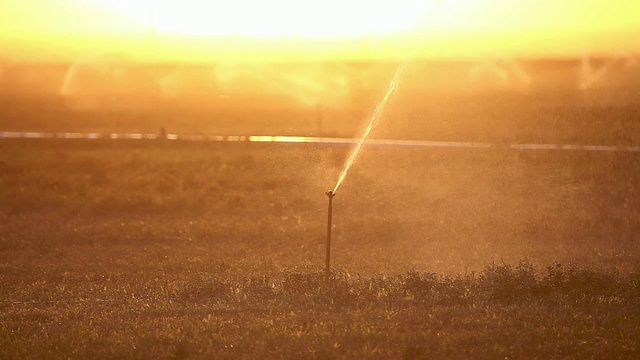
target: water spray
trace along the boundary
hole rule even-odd
[[[332,215],[332,200],[340,186],[346,177],[349,170],[357,158],[364,144],[373,128],[376,124],[381,116],[382,112],[390,97],[396,89],[401,78],[403,72],[407,63],[411,62],[411,56],[406,56],[404,61],[397,68],[395,74],[390,83],[387,92],[375,109],[357,144],[350,154],[340,175],[333,189],[327,190],[325,193],[329,200],[328,209],[326,260],[325,278],[328,282],[330,274],[330,258]],[[414,26],[417,26],[422,20],[426,20],[426,14],[432,10],[433,1],[428,3],[431,5],[423,10],[423,15]]]
[[[405,67],[406,61],[399,65],[394,76],[391,81],[388,89],[384,97],[376,107],[373,114],[370,119],[356,146],[350,155],[344,167],[332,192],[335,194],[345,178],[349,170],[356,159],[371,131],[378,121],[381,116],[383,109],[387,103],[390,96],[396,89]]]
[[[325,194],[328,198],[327,236],[326,249],[325,274],[325,281],[329,282],[330,274],[330,259],[331,241],[332,219],[332,200],[347,174],[352,165],[355,161],[371,131],[379,119],[382,113],[382,111],[391,95],[396,89],[405,66],[405,61],[399,65],[386,93],[382,100],[377,106],[357,144],[349,156],[334,188],[326,191]]]

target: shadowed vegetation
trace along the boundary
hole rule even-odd
[[[68,356],[84,358],[124,357],[169,358],[303,357],[308,358],[479,358],[494,357],[589,358],[634,358],[638,353],[640,333],[640,271],[624,276],[574,265],[554,265],[539,273],[528,262],[521,262],[516,267],[506,264],[490,264],[481,272],[448,276],[410,271],[399,275],[351,276],[342,271],[334,272],[329,284],[324,284],[323,273],[309,269],[299,271],[287,270],[275,275],[216,273],[212,271],[178,276],[170,275],[148,281],[153,272],[101,280],[105,290],[99,298],[94,293],[84,298],[71,298],[63,292],[41,293],[36,303],[2,303],[2,358],[34,358]]]

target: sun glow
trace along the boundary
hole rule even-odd
[[[283,0],[275,1],[227,0],[211,1],[187,0],[175,1],[163,0],[159,1],[147,0],[91,0],[101,7],[124,16],[133,22],[161,33],[176,35],[203,36],[245,35],[259,37],[301,36],[308,37],[345,37],[372,34],[383,34],[406,31],[412,28],[432,5],[430,0],[369,1],[357,0],[309,0],[301,1]]]
[[[1,0],[0,5],[0,58],[15,59],[73,59],[88,54],[122,54],[145,60],[174,61],[288,61],[330,59],[398,60],[408,57],[449,58],[501,58],[555,56],[580,56],[584,53],[613,54],[620,52],[640,53],[640,46],[637,40],[640,35],[640,1],[632,0],[389,0],[88,0]]]

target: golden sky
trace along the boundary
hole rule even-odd
[[[222,59],[238,61],[267,60],[282,61],[299,59],[336,58],[366,59],[375,58],[429,57],[434,58],[579,56],[584,53],[640,52],[640,1],[634,0],[304,0],[255,1],[238,0],[1,0],[0,5],[0,60],[48,60],[71,59],[85,55],[117,53],[145,60],[213,61]]]

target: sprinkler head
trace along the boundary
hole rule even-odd
[[[325,192],[325,195],[330,198],[334,197],[335,195],[334,191],[330,189]]]

